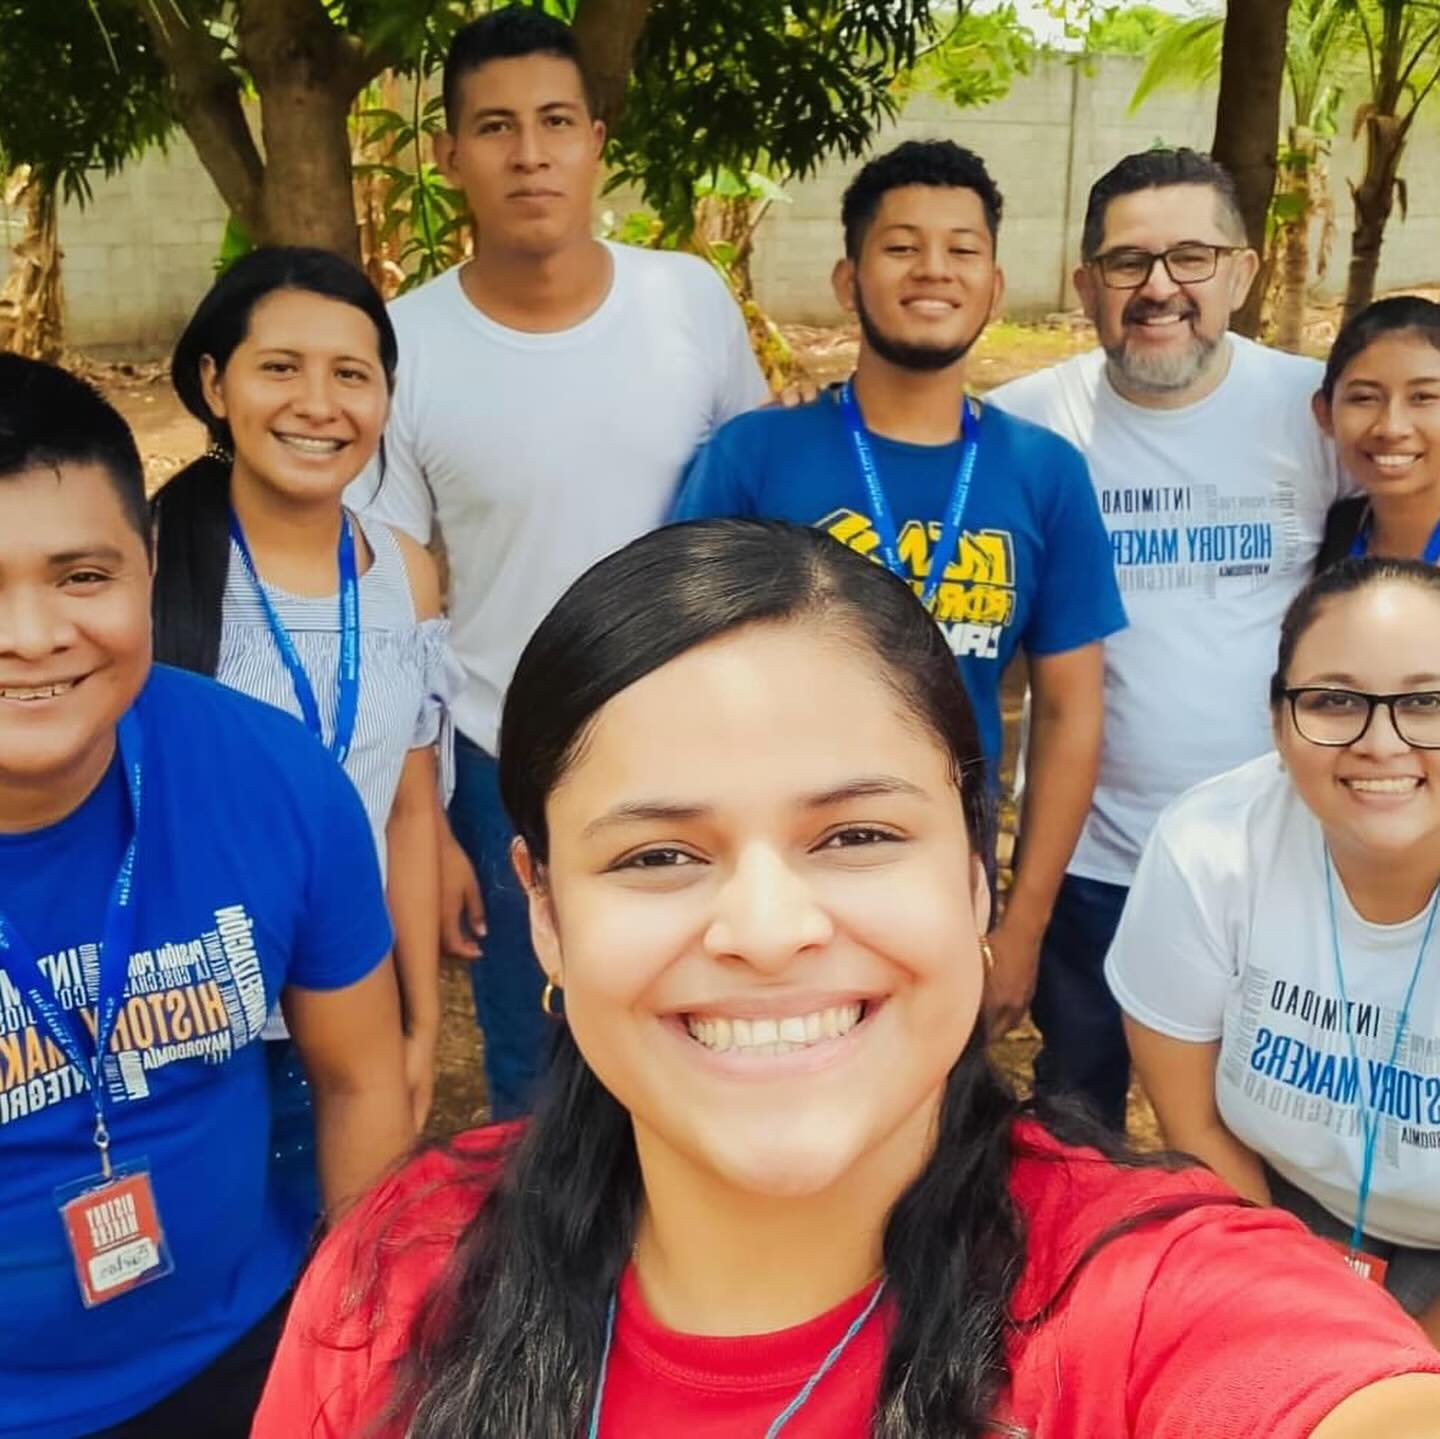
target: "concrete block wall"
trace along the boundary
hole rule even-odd
[[[1141,63],[1123,56],[1082,63],[1048,59],[1016,82],[1006,98],[982,109],[961,109],[922,94],[876,140],[877,150],[908,137],[951,137],[984,155],[1006,198],[1000,255],[1007,273],[1009,314],[1024,318],[1070,307],[1076,302],[1070,283],[1089,184],[1123,155],[1157,141],[1206,147],[1213,131],[1214,90],[1157,94],[1134,116],[1127,110]],[[224,207],[185,137],[177,136],[166,153],[153,153],[110,180],[96,179],[93,203],[82,210],[67,206],[61,220],[70,343],[80,348],[140,355],[164,353],[209,282],[225,221]],[[758,233],[753,271],[761,302],[780,321],[828,323],[839,317],[828,278],[842,247],[838,218],[842,193],[859,162],[831,161],[808,179],[788,186],[791,203],[774,206]],[[1417,123],[1403,167],[1411,197],[1407,220],[1396,213],[1387,230],[1380,275],[1381,288],[1440,283],[1440,100]],[[1347,135],[1353,101],[1347,104],[1330,169],[1336,235],[1330,270],[1321,288],[1332,295],[1343,289],[1352,217],[1346,180],[1360,174],[1362,148]],[[634,197],[619,194],[601,199],[600,207],[624,215]],[[0,244],[19,222],[0,209]]]

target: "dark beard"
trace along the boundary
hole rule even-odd
[[[946,369],[964,359],[983,331],[983,325],[969,338],[957,344],[945,347],[912,344],[891,338],[878,329],[865,306],[858,279],[855,284],[856,312],[865,342],[879,357],[898,368],[918,372],[933,372]]]

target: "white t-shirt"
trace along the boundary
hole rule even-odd
[[[347,494],[352,504],[427,543],[437,521],[445,538],[451,572],[451,642],[465,679],[451,706],[458,726],[472,741],[495,753],[501,703],[521,651],[539,622],[566,588],[593,562],[660,524],[686,462],[716,426],[767,399],[767,388],[749,345],[743,318],[723,282],[706,263],[692,256],[610,245],[614,278],[604,302],[582,322],[562,332],[524,333],[495,323],[467,299],[455,269],[394,301],[390,311],[400,340],[397,388],[385,439],[385,474],[377,492],[374,466]]]
[[[1106,377],[1104,352],[1096,350],[997,388],[986,397],[1000,407],[1060,432],[1085,454],[1109,533],[1129,626],[1105,641],[1105,721],[1099,781],[1069,871],[1081,877],[1127,886],[1151,827],[1163,806],[1189,787],[1270,748],[1267,690],[1283,611],[1312,570],[1329,506],[1340,492],[1339,466],[1312,418],[1310,402],[1322,375],[1320,364],[1231,335],[1234,356],[1224,381],[1205,399],[1176,411],[1138,407],[1118,395]]]
[[[1402,924],[1378,925],[1360,918],[1335,876],[1337,929],[1358,1067],[1352,1057],[1336,973],[1326,889],[1322,830],[1270,753],[1196,787],[1163,813],[1145,850],[1105,966],[1108,982],[1122,1008],[1138,1022],[1175,1039],[1194,1042],[1222,1041],[1215,1086],[1219,1111],[1229,1131],[1340,1220],[1353,1224],[1363,1161],[1363,1102],[1377,1107],[1382,1115],[1365,1229],[1381,1239],[1415,1247],[1440,1248],[1440,927],[1432,934],[1393,1071],[1388,1068],[1398,1020],[1428,918],[1427,910]]]

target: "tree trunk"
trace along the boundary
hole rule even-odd
[[[1261,254],[1264,250],[1267,214],[1275,182],[1289,0],[1230,0],[1224,21],[1220,82],[1212,156],[1226,167],[1234,179],[1249,244]],[[1257,284],[1233,323],[1236,330],[1252,336],[1258,332],[1263,291]]]
[[[1310,275],[1310,232],[1314,208],[1312,185],[1316,146],[1313,132],[1292,126],[1286,173],[1289,214],[1282,229],[1279,260],[1280,272],[1278,301],[1275,314],[1275,345],[1293,353],[1299,353],[1302,345],[1306,301]]]
[[[26,232],[12,250],[11,268],[0,291],[0,349],[8,349],[30,358],[55,362],[61,358],[63,343],[63,301],[61,279],[61,252],[58,241],[58,208],[55,188],[42,186],[26,167],[21,169],[7,186],[4,197],[6,205],[25,204]]]
[[[1365,117],[1366,144],[1364,173],[1359,184],[1351,186],[1355,216],[1343,316],[1347,320],[1364,308],[1373,298],[1385,228],[1393,207],[1398,168],[1405,149],[1407,128],[1397,116],[1372,113]]]
[[[625,93],[639,40],[651,7],[652,0],[580,0],[574,23],[575,36],[595,95],[597,116],[612,130],[623,109]]]

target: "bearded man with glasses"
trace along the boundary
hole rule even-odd
[[[1082,1094],[1113,1126],[1123,1127],[1130,1069],[1118,1010],[1101,970],[1146,839],[1161,809],[1189,787],[1262,753],[1271,745],[1262,696],[1281,615],[1312,569],[1328,508],[1342,488],[1334,453],[1313,422],[1309,403],[1322,375],[1318,362],[1277,352],[1227,331],[1256,277],[1259,260],[1247,243],[1231,179],[1221,166],[1194,151],[1159,149],[1125,157],[1090,190],[1075,284],[1100,348],[1001,387],[986,397],[998,407],[1056,430],[1084,452],[1109,536],[1130,626],[1105,643],[1105,719],[1099,780],[1043,943],[1032,1014],[1044,1037],[1035,1077],[1041,1090]]]

